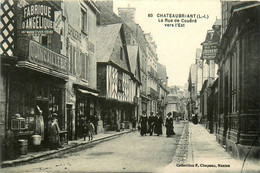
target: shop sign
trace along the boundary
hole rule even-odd
[[[76,40],[81,41],[81,34],[72,27],[69,25],[68,26],[68,36],[70,36],[70,37],[75,39]]]
[[[29,44],[29,61],[36,64],[41,65],[54,70],[67,73],[68,61],[67,57],[57,53],[43,46],[36,42],[31,40]]]
[[[204,43],[203,44],[203,59],[214,59],[216,56],[218,49],[218,42],[206,42]]]
[[[52,34],[53,32],[54,11],[54,9],[50,6],[40,3],[36,3],[38,4],[31,4],[26,6],[22,8],[23,15],[22,16],[22,24],[21,33],[28,34]]]

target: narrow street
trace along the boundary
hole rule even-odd
[[[32,164],[1,169],[1,172],[53,172],[110,172],[129,172],[127,171],[136,172],[158,172],[171,163],[184,126],[184,122],[179,124],[175,124],[175,129],[176,135],[170,138],[166,138],[165,133],[165,129],[163,126],[163,136],[140,136],[139,132],[135,131],[135,132],[124,135],[112,140],[98,144],[85,150],[69,154],[53,159]]]

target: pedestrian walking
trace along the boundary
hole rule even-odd
[[[167,137],[171,137],[171,135],[175,135],[173,128],[174,128],[173,125],[173,118],[170,116],[173,114],[169,113],[167,114],[168,116],[166,119],[165,125],[166,129],[166,133]]]
[[[152,111],[151,114],[148,120],[149,130],[150,136],[154,135],[153,134],[155,121],[155,117]]]
[[[161,114],[159,113],[157,113],[157,116],[155,118],[155,122],[154,133],[158,135],[157,136],[161,135],[162,133],[163,135],[162,130],[163,120]]]
[[[141,136],[146,135],[147,131],[147,118],[146,111],[143,111],[141,116],[140,117],[141,131],[140,132]]]
[[[95,128],[93,123],[89,120],[87,124],[87,129],[88,133],[89,141],[92,140],[93,140],[93,136],[94,130]]]

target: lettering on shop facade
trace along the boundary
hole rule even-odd
[[[216,56],[218,48],[218,42],[204,42],[203,45],[203,59],[214,59]]]
[[[54,52],[36,42],[32,41],[30,41],[29,46],[29,61],[36,64],[42,65],[51,69],[60,71],[61,72],[67,73],[68,61],[67,57],[64,56],[60,54]]]
[[[80,42],[81,40],[81,34],[72,27],[69,25],[68,26],[68,36],[70,36],[70,37],[75,39],[76,40]]]
[[[49,34],[53,33],[54,12],[54,9],[50,6],[43,4],[33,4],[23,7],[22,12],[23,10],[22,21],[22,26],[21,33],[26,34]]]

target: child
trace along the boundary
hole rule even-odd
[[[87,128],[88,132],[89,140],[93,140],[93,135],[95,127],[94,127],[93,123],[89,120],[87,124]]]

